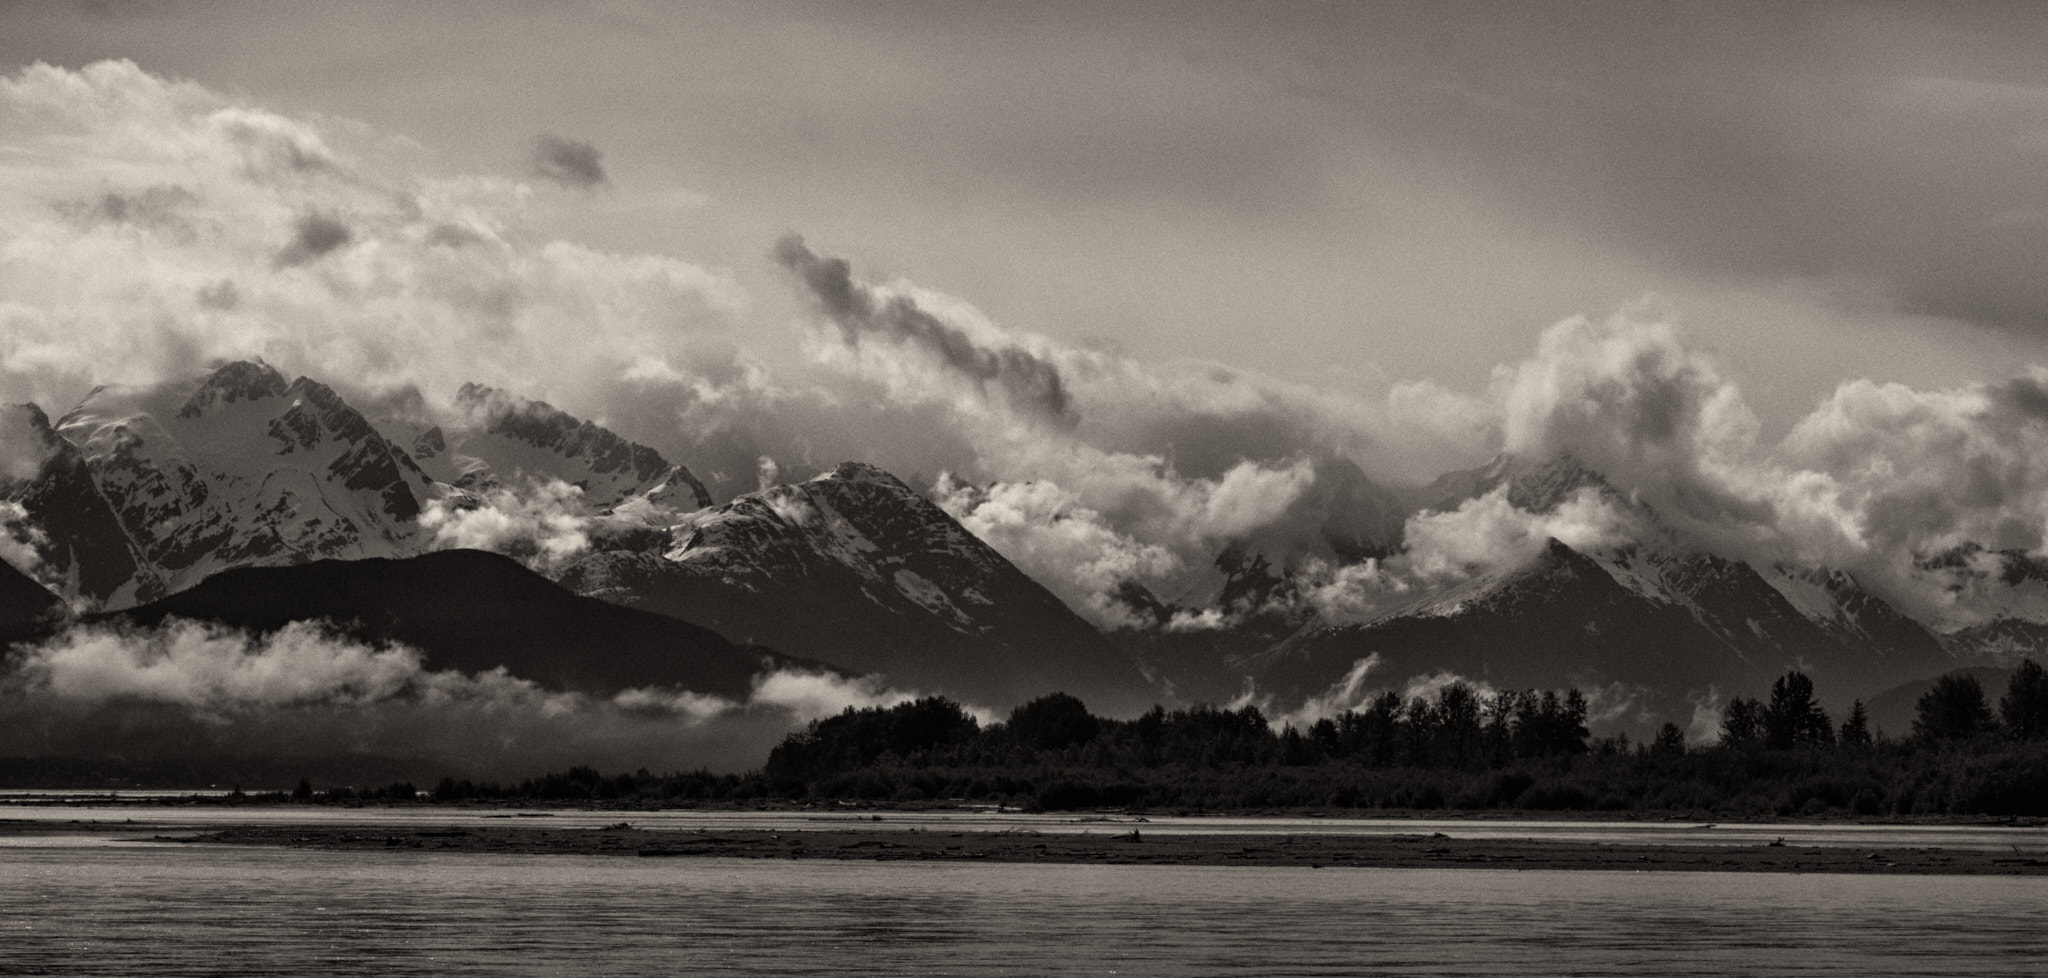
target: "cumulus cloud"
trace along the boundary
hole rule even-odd
[[[1311,560],[1298,567],[1290,597],[1332,624],[1369,621],[1407,606],[1416,600],[1488,573],[1518,566],[1540,554],[1552,539],[1582,552],[1598,552],[1650,539],[1659,532],[1638,509],[1598,487],[1581,487],[1554,508],[1538,512],[1515,505],[1509,498],[1509,487],[1503,485],[1446,511],[1425,510],[1407,519],[1403,532],[1404,548],[1398,554],[1351,563]]]
[[[528,185],[491,175],[432,176],[401,142],[350,124],[291,116],[145,71],[128,61],[105,61],[76,70],[37,64],[0,80],[0,119],[13,149],[0,163],[0,251],[6,255],[8,288],[0,300],[0,398],[66,407],[100,383],[145,384],[192,375],[209,363],[252,356],[365,393],[410,384],[439,399],[468,379],[559,399],[584,416],[662,417],[670,422],[674,392],[627,374],[666,376],[704,402],[731,405],[756,381],[732,343],[745,298],[727,273],[656,255],[610,253],[550,237],[534,225]],[[700,429],[717,424],[722,406],[694,419]]]
[[[17,502],[0,500],[0,560],[34,578],[42,565],[39,548],[48,542],[42,530],[31,522],[27,510]]]
[[[1099,513],[1082,505],[1075,495],[1050,482],[1000,483],[983,488],[965,485],[944,474],[933,489],[934,501],[965,527],[1098,626],[1113,628],[1148,624],[1113,597],[1124,581],[1157,582],[1174,576],[1184,568],[1179,556],[1164,546],[1145,543],[1117,531]],[[1179,625],[1179,630],[1195,629],[1200,619],[1192,619]]]
[[[1859,380],[1843,384],[1787,436],[1781,455],[1829,481],[1835,503],[1857,513],[1850,525],[1862,541],[1878,549],[1947,547],[1970,541],[1994,548],[2040,549],[2048,499],[2048,471],[2039,452],[2048,448],[2048,423],[2038,404],[2048,373],[2038,369],[2007,382],[1940,391],[1919,391],[1901,385]]]
[[[1447,512],[1424,512],[1407,523],[1408,551],[1391,562],[1421,577],[1460,580],[1486,570],[1517,565],[1538,554],[1552,538],[1581,552],[1607,549],[1646,538],[1650,530],[1638,512],[1593,487],[1580,488],[1555,509],[1539,513],[1519,508],[1508,501],[1508,488],[1503,486]]]
[[[536,211],[534,180],[608,186],[599,152],[572,139],[539,140],[532,174],[435,174],[404,143],[355,124],[296,116],[113,60],[71,69],[37,64],[0,79],[0,120],[11,150],[0,157],[0,398],[62,408],[96,385],[186,378],[216,360],[257,357],[365,395],[412,387],[437,400],[468,379],[551,401],[687,463],[721,498],[859,458],[931,484],[953,514],[1099,624],[1120,621],[1109,594],[1119,574],[1170,595],[1200,594],[1224,545],[1287,556],[1313,606],[1334,618],[1366,616],[1482,568],[1481,553],[1525,554],[1549,537],[1597,548],[1635,529],[1615,499],[1584,498],[1535,514],[1490,497],[1420,516],[1399,489],[1505,450],[1531,459],[1570,451],[1675,532],[1753,561],[1822,561],[1842,568],[1909,609],[1947,614],[1959,604],[1952,574],[1928,570],[1921,557],[1965,544],[2048,553],[2048,370],[1938,391],[1860,379],[1845,382],[1775,444],[1766,441],[1731,372],[1672,323],[1639,307],[1602,319],[1575,316],[1545,330],[1529,356],[1497,368],[1485,392],[1463,393],[1426,380],[1331,390],[1198,360],[1156,363],[1002,327],[965,301],[903,281],[862,281],[849,263],[789,236],[773,252],[811,309],[796,334],[768,332],[731,274],[666,255],[612,252],[552,236]],[[435,539],[517,548],[543,567],[577,552],[579,527],[524,488],[509,498],[433,510]],[[0,438],[0,472],[18,478],[36,456],[20,439]],[[1192,608],[1180,628],[1213,626],[1209,608]]]
[[[952,512],[1085,615],[1112,628],[1134,621],[1114,597],[1117,573],[1160,594],[1196,594],[1217,586],[1216,555],[1228,546],[1295,558],[1349,559],[1395,546],[1406,506],[1383,480],[1416,477],[1445,461],[1483,462],[1494,431],[1485,402],[1428,384],[1401,385],[1375,398],[1320,390],[1209,362],[1148,363],[1004,329],[964,301],[899,281],[879,285],[859,280],[844,259],[826,257],[793,237],[781,247],[781,259],[817,308],[822,326],[807,347],[815,366],[879,386],[892,402],[929,406],[966,448],[940,460],[949,481],[934,490]],[[1196,610],[1185,619],[1189,625],[1211,621]]]
[[[1729,470],[1754,454],[1759,425],[1737,388],[1712,359],[1687,345],[1674,325],[1622,313],[1599,322],[1576,316],[1544,330],[1533,357],[1495,370],[1495,397],[1502,413],[1503,446],[1508,452],[1539,459],[1568,451],[1607,476],[1676,504],[1681,513],[1718,521],[1726,516],[1761,516],[1724,488]]]
[[[535,176],[571,187],[587,189],[605,185],[611,182],[602,162],[603,153],[591,142],[545,133],[537,136],[531,157],[532,171]]]
[[[1959,624],[1996,612],[1969,607],[1974,597],[1953,567],[1929,558],[1966,546],[2041,554],[2048,547],[2048,406],[2048,369],[2032,367],[2009,379],[1928,391],[1864,378],[1843,382],[1776,444],[1765,444],[1733,378],[1668,324],[1622,315],[1600,323],[1574,318],[1545,331],[1534,357],[1496,372],[1494,395],[1500,404],[1506,448],[1531,455],[1568,450],[1650,505],[1667,524],[1698,542],[1756,563],[1822,563],[1846,570],[1907,612]]]
[[[590,551],[593,520],[582,501],[582,489],[556,479],[515,488],[500,487],[478,494],[431,499],[418,517],[421,528],[431,534],[430,546],[435,549],[461,548],[487,550],[515,557],[537,572],[550,576]]]
[[[1149,364],[1005,330],[962,301],[901,282],[871,284],[792,237],[777,252],[817,313],[794,343],[763,333],[731,275],[666,256],[608,252],[551,237],[535,220],[532,187],[502,176],[429,174],[402,144],[358,125],[297,117],[114,61],[73,69],[34,65],[0,81],[0,121],[19,150],[0,161],[0,248],[7,256],[9,289],[0,299],[0,397],[64,406],[96,385],[183,379],[220,360],[253,357],[339,385],[353,401],[409,389],[438,402],[469,380],[552,401],[687,464],[723,498],[759,486],[764,456],[778,462],[774,480],[805,478],[848,458],[871,461],[912,479],[946,471],[971,484],[1051,482],[1113,532],[1095,537],[1113,550],[1079,564],[1089,575],[1137,555],[1139,567],[1204,573],[1222,542],[1260,537],[1315,547],[1330,533],[1353,536],[1355,495],[1323,491],[1335,460],[1371,461],[1374,478],[1402,465],[1426,475],[1431,455],[1483,460],[1490,428],[1477,400],[1421,383],[1367,396],[1325,391],[1208,363]],[[574,529],[527,502],[486,501],[474,511],[436,510],[434,531],[452,541],[528,540],[539,559],[574,550]],[[593,176],[594,154],[546,153],[563,174]],[[793,349],[798,360],[769,370],[748,345]],[[1092,578],[1058,585],[1063,595],[1099,594]],[[1021,558],[1035,534],[1013,534]]]
[[[242,634],[179,621],[155,632],[137,633],[110,628],[76,628],[26,652],[15,664],[19,678],[30,686],[69,700],[137,699],[168,703],[216,712],[224,709],[274,707],[317,702],[350,703],[374,702],[406,693],[447,696],[473,691],[446,687],[449,677],[424,672],[420,653],[400,646],[378,649],[338,640],[312,624],[292,623],[259,643]]]

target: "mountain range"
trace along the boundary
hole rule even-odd
[[[764,489],[702,512],[665,553],[595,553],[567,569],[560,581],[574,591],[704,624],[741,640],[782,648],[811,650],[833,662],[921,688],[948,689],[979,702],[1014,703],[1063,687],[1117,713],[1143,708],[1149,699],[1137,669],[1099,633],[1038,584],[899,479],[873,466],[848,462],[810,481]]]
[[[297,621],[325,621],[351,638],[376,644],[401,643],[425,652],[424,667],[473,674],[499,668],[552,689],[607,695],[640,686],[675,687],[744,701],[756,675],[777,669],[830,671],[830,665],[730,642],[711,630],[669,617],[575,595],[502,555],[458,549],[399,559],[323,560],[283,567],[246,567],[224,571],[191,588],[141,606],[95,617],[145,627],[173,618],[211,623],[265,636]]]
[[[575,602],[596,639],[649,619],[706,625],[721,644],[670,635],[680,651],[766,645],[799,661],[1002,707],[1059,688],[1089,694],[1106,708],[1137,709],[1147,697],[1137,671],[1100,633],[924,497],[879,468],[850,463],[807,483],[771,487],[715,507],[705,487],[684,465],[548,405],[475,384],[457,390],[451,413],[437,418],[418,397],[393,399],[373,418],[309,377],[288,380],[265,363],[227,363],[186,384],[95,390],[53,425],[36,405],[9,407],[7,440],[29,449],[27,471],[0,480],[0,497],[27,513],[9,532],[34,549],[42,582],[89,607],[152,621],[171,614],[266,630],[298,616],[328,620],[361,639],[423,642],[430,659],[466,669],[505,665],[522,678],[586,685],[591,676],[629,686],[679,682],[658,656],[621,649],[608,653],[544,627],[504,634],[482,610],[553,606],[497,564],[450,565],[437,526],[550,485],[571,489],[541,494],[589,553],[546,589]],[[620,663],[545,663],[529,647],[534,635],[554,636],[559,657],[613,655]],[[491,642],[462,640],[458,623],[511,642],[497,661],[477,657]],[[607,620],[580,593],[624,607]],[[379,589],[372,583],[402,580],[411,588]],[[452,606],[427,617],[435,601]]]
[[[1607,719],[1624,726],[1687,718],[1720,695],[1758,695],[1786,668],[1804,668],[1831,697],[1863,696],[1962,666],[1984,665],[2048,647],[2048,565],[2026,554],[1966,547],[1922,559],[1954,589],[1956,615],[1916,621],[1839,568],[1748,563],[1692,541],[1578,459],[1504,457],[1415,488],[1382,488],[1348,460],[1317,463],[1318,553],[1354,569],[1402,558],[1404,520],[1495,496],[1520,513],[1549,514],[1591,500],[1628,518],[1629,536],[1572,546],[1552,537],[1525,557],[1400,591],[1382,603],[1339,613],[1317,603],[1295,540],[1240,540],[1218,555],[1210,590],[1161,597],[1130,581],[1118,597],[1147,627],[1099,631],[914,488],[875,466],[850,461],[806,482],[770,486],[718,504],[686,466],[548,404],[469,384],[438,411],[417,395],[368,399],[366,412],[325,384],[248,361],[225,364],[186,383],[95,390],[54,422],[35,404],[0,410],[0,500],[26,514],[6,527],[36,563],[0,576],[0,621],[49,621],[54,593],[73,606],[143,624],[178,615],[263,631],[301,617],[325,620],[370,640],[416,643],[446,668],[496,668],[565,689],[669,685],[731,694],[765,662],[885,676],[893,684],[1000,708],[1061,688],[1105,712],[1132,712],[1152,702],[1248,699],[1287,711],[1369,671],[1378,686],[1446,673],[1497,686],[1591,688]],[[576,545],[565,559],[546,562],[440,552],[477,543],[445,531],[465,515],[533,499],[541,486]]]

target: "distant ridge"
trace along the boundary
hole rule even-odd
[[[992,705],[1013,705],[1053,691],[1067,691],[1110,713],[1143,709],[1152,697],[1134,663],[1049,592],[899,479],[872,465],[845,463],[816,479],[749,493],[702,516],[666,555],[601,552],[566,570],[561,581],[577,592],[702,623],[737,641],[756,641],[887,675],[897,685],[944,692]]]
[[[63,601],[26,574],[7,563],[0,561],[0,652],[6,643],[32,637],[44,630],[46,621],[63,610]]]
[[[296,566],[234,569],[214,575],[195,587],[150,604],[99,618],[152,626],[174,616],[268,634],[294,621],[325,621],[350,638],[377,643],[401,642],[423,651],[428,668],[476,673],[499,667],[548,687],[604,695],[637,686],[676,686],[702,693],[744,698],[755,675],[776,667],[846,670],[756,647],[739,646],[706,629],[673,618],[574,595],[505,556],[471,550],[447,550],[404,559],[324,560]]]

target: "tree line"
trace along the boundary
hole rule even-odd
[[[1965,742],[1987,737],[2020,742],[2048,740],[2048,670],[2027,658],[2016,669],[1994,713],[1978,678],[1965,672],[1941,676],[1916,702],[1913,737],[1921,742]],[[1724,710],[1719,743],[1734,748],[1766,747],[1781,750],[1802,746],[1870,746],[1873,739],[1864,705],[1859,699],[1837,729],[1819,704],[1810,678],[1796,670],[1775,681],[1768,702],[1737,697]]]
[[[845,712],[813,722],[778,745],[761,769],[743,774],[633,772],[606,776],[586,766],[509,784],[444,779],[426,796],[437,802],[516,800],[601,803],[623,807],[739,802],[873,803],[975,802],[1054,810],[1112,807],[1180,811],[1317,809],[1673,811],[1738,815],[2048,815],[2048,672],[2027,659],[1995,703],[1969,674],[1945,675],[1919,700],[1910,737],[1874,734],[1861,701],[1837,724],[1820,705],[1812,678],[1795,670],[1776,680],[1765,698],[1737,698],[1724,709],[1716,744],[1696,746],[1668,722],[1647,742],[1589,735],[1587,699],[1576,690],[1486,692],[1457,681],[1411,700],[1384,693],[1361,707],[1304,724],[1272,723],[1256,706],[1156,708],[1129,721],[1095,716],[1075,697],[1058,692],[1019,706],[1001,721],[984,725],[958,703],[937,697]]]

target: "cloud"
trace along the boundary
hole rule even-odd
[[[307,264],[349,244],[354,236],[347,225],[334,217],[315,213],[301,216],[294,224],[291,241],[276,255],[276,264],[285,267]]]
[[[41,644],[14,650],[0,676],[0,752],[144,757],[369,755],[419,759],[457,775],[521,777],[576,764],[632,768],[739,770],[758,766],[775,743],[804,724],[850,707],[889,705],[917,697],[876,677],[850,678],[801,670],[779,670],[756,676],[744,702],[667,687],[625,690],[608,699],[548,690],[499,670],[472,675],[426,669],[420,652],[401,645],[370,646],[337,636],[315,624],[294,623],[263,637],[174,619],[153,630],[78,625]]]
[[[722,498],[759,487],[763,456],[777,462],[776,480],[800,480],[850,458],[874,462],[926,486],[941,471],[966,484],[1049,482],[1096,516],[1104,551],[1076,565],[1099,570],[1144,554],[1138,565],[1204,575],[1222,543],[1241,539],[1317,548],[1327,533],[1385,519],[1357,517],[1359,494],[1335,491],[1338,461],[1425,477],[1440,459],[1479,460],[1491,449],[1483,402],[1423,383],[1379,394],[1335,393],[1202,361],[1152,364],[1003,329],[965,302],[903,282],[862,283],[847,264],[789,238],[779,252],[816,312],[795,336],[764,331],[732,274],[663,255],[610,252],[550,237],[536,222],[531,187],[499,176],[433,174],[404,145],[357,124],[289,115],[113,60],[76,70],[36,65],[0,81],[0,120],[22,151],[0,159],[0,244],[13,264],[0,309],[0,397],[64,407],[98,384],[184,380],[220,360],[256,358],[339,385],[353,403],[381,403],[406,390],[445,408],[459,382],[473,381],[548,400],[687,464]],[[529,548],[536,559],[573,552],[573,529],[528,503],[485,500],[475,511],[435,510],[437,535]],[[779,348],[798,358],[770,370],[754,351]],[[1062,594],[1100,593],[1077,579]],[[1032,535],[1012,536],[1024,559]]]
[[[1624,312],[1598,322],[1577,316],[1544,330],[1533,356],[1515,365],[1495,369],[1494,394],[1502,415],[1504,450],[1538,460],[1568,451],[1611,479],[1656,495],[1680,516],[1697,516],[1707,521],[1763,516],[1725,488],[1729,469],[1754,455],[1760,426],[1735,385],[1712,359],[1687,345],[1676,326]]]
[[[1942,624],[1966,624],[1996,614],[1990,594],[1926,558],[1966,545],[2039,553],[2048,551],[2048,370],[2035,365],[2006,380],[1929,390],[1866,379],[1844,381],[1774,444],[1765,442],[1735,380],[1670,324],[1623,314],[1599,323],[1576,317],[1547,329],[1529,360],[1496,369],[1493,395],[1500,408],[1506,448],[1533,457],[1564,450],[1592,465],[1684,539],[1757,564],[1822,564],[1849,571],[1864,585],[1909,613]],[[1495,507],[1452,525],[1433,521],[1409,532],[1441,530],[1437,550],[1454,554],[1464,539],[1507,547],[1523,533],[1509,525],[1529,521]],[[1608,540],[1646,531],[1596,506],[1545,530],[1564,539]]]
[[[1710,686],[1703,692],[1695,691],[1687,695],[1692,707],[1692,713],[1686,728],[1686,738],[1689,743],[1706,746],[1718,744],[1722,734],[1721,726],[1726,705],[1717,686]]]
[[[41,567],[40,548],[47,544],[47,538],[41,529],[29,522],[29,513],[20,503],[0,499],[0,559],[22,573],[35,578]]]
[[[66,700],[135,699],[173,704],[213,712],[229,709],[289,706],[304,703],[362,703],[388,699],[403,693],[463,694],[472,691],[447,688],[448,677],[423,672],[420,653],[403,647],[371,648],[331,637],[316,626],[294,622],[259,643],[242,634],[188,622],[175,622],[155,632],[126,632],[112,628],[78,627],[24,653],[14,664],[21,681]]]
[[[594,521],[583,504],[581,489],[556,479],[515,488],[498,487],[479,494],[431,499],[418,517],[421,528],[431,534],[431,549],[467,548],[493,551],[520,559],[536,572],[551,576],[591,550]]]
[[[830,673],[785,669],[756,677],[750,697],[749,705],[784,710],[801,722],[827,718],[851,709],[888,707],[920,698],[924,694],[889,687],[884,678],[877,676],[849,678]],[[962,707],[984,725],[998,720],[994,712],[977,704],[967,703]]]
[[[0,400],[31,401],[62,410],[96,385],[184,379],[219,361],[256,357],[365,395],[411,384],[443,404],[461,382],[471,380],[556,400],[581,416],[649,419],[648,429],[678,432],[675,385],[696,398],[689,433],[703,433],[772,396],[734,343],[746,299],[728,273],[653,254],[612,253],[551,237],[534,224],[531,187],[498,176],[433,174],[401,143],[351,123],[283,114],[116,60],[74,70],[39,64],[0,79],[0,120],[12,147],[0,164],[0,247],[9,257],[8,287],[0,300]],[[673,386],[631,377],[668,376]]]
[[[85,199],[57,201],[52,206],[83,228],[90,229],[103,225],[131,225],[150,230],[188,236],[195,231],[179,212],[183,208],[199,201],[189,190],[173,185],[157,185],[143,188],[132,193],[109,191]]]
[[[1409,519],[1406,532],[1407,552],[1387,562],[1422,578],[1462,580],[1488,570],[1518,565],[1539,554],[1552,538],[1581,552],[1605,550],[1648,538],[1651,530],[1639,514],[1594,487],[1580,488],[1553,510],[1537,514],[1509,503],[1507,486],[1503,486],[1447,512],[1426,512]]]
[[[1273,716],[1268,723],[1277,729],[1291,726],[1306,728],[1323,719],[1335,719],[1348,712],[1363,711],[1383,690],[1366,686],[1366,682],[1371,673],[1383,665],[1379,653],[1372,653],[1356,660],[1344,675],[1322,692],[1308,697],[1296,709]]]
[[[943,473],[933,489],[934,503],[1089,620],[1104,628],[1137,627],[1148,623],[1113,597],[1125,581],[1156,582],[1178,574],[1184,567],[1179,557],[1165,546],[1143,543],[1112,528],[1100,514],[1081,504],[1077,497],[1050,482],[1000,483],[983,488],[966,485]],[[1180,628],[1194,627],[1192,620]]]
[[[809,249],[800,236],[791,234],[776,243],[775,258],[802,282],[820,309],[839,326],[841,338],[849,348],[859,348],[864,339],[877,339],[927,357],[984,397],[992,384],[1012,408],[1063,426],[1078,421],[1058,367],[1020,345],[990,343],[925,311],[911,296],[874,289],[852,280],[850,264],[843,259],[821,257]]]
[[[1779,455],[1827,481],[1834,504],[1852,509],[1854,533],[1867,545],[1883,550],[1944,548],[1969,540],[1996,548],[2040,549],[2048,488],[2048,470],[2039,453],[2048,447],[2048,420],[2039,411],[2038,397],[2045,374],[2038,369],[2000,384],[1983,384],[1942,391],[1925,391],[1862,380],[1845,383],[1792,429]]]
[[[590,142],[545,133],[537,136],[531,158],[532,171],[535,176],[571,187],[586,189],[607,185],[611,182],[602,162],[603,153]]]
[[[1594,487],[1580,487],[1554,508],[1544,512],[1526,510],[1509,501],[1509,488],[1503,485],[1447,511],[1424,511],[1407,519],[1403,533],[1404,547],[1398,554],[1351,563],[1312,559],[1297,568],[1292,598],[1331,624],[1367,622],[1412,605],[1416,600],[1491,572],[1517,567],[1538,556],[1553,539],[1582,552],[1599,552],[1653,538],[1659,531],[1625,501]]]
[[[1196,359],[1144,362],[1108,349],[1005,328],[964,300],[899,279],[876,283],[791,235],[773,255],[810,310],[789,333],[765,325],[734,273],[666,255],[602,249],[551,235],[526,174],[440,173],[422,152],[356,123],[286,113],[115,60],[74,69],[34,64],[0,80],[0,249],[8,268],[0,305],[0,402],[32,401],[60,411],[96,385],[184,380],[220,360],[253,357],[339,385],[364,404],[408,387],[439,406],[466,380],[546,399],[686,463],[723,498],[860,458],[934,489],[950,511],[1095,622],[1115,625],[1121,614],[1107,598],[1121,574],[1173,596],[1214,593],[1216,553],[1229,544],[1286,558],[1312,607],[1340,621],[1382,612],[1556,538],[1597,548],[1635,531],[1631,505],[1645,505],[1669,531],[1755,561],[1827,561],[1911,610],[1947,614],[1959,607],[1952,574],[1929,572],[1917,558],[1964,543],[2048,553],[2048,373],[2032,367],[2002,381],[1924,390],[1867,378],[1846,380],[1776,442],[1766,437],[1729,367],[1646,303],[1605,318],[1570,317],[1543,331],[1530,355],[1498,367],[1484,392],[1371,376],[1337,390]],[[1611,479],[1621,496],[1575,499],[1551,513],[1529,513],[1490,497],[1427,516],[1411,512],[1414,485],[1503,449],[1532,458],[1568,451]],[[437,540],[513,549],[544,568],[578,553],[592,535],[567,500],[523,487],[468,509],[451,499],[429,513]],[[1918,106],[1945,100],[1988,118],[2009,112],[2014,95],[1932,82],[1891,93]],[[40,446],[0,436],[0,473],[19,478],[41,460]],[[595,149],[562,139],[559,177],[603,177]],[[1886,276],[1893,283],[1969,281],[1954,270]],[[1985,301],[2025,309],[2032,293],[1999,287]],[[1207,608],[1189,608],[1180,628],[1214,625]],[[1078,286],[1045,280],[1048,296]],[[651,525],[676,514],[633,513]]]

